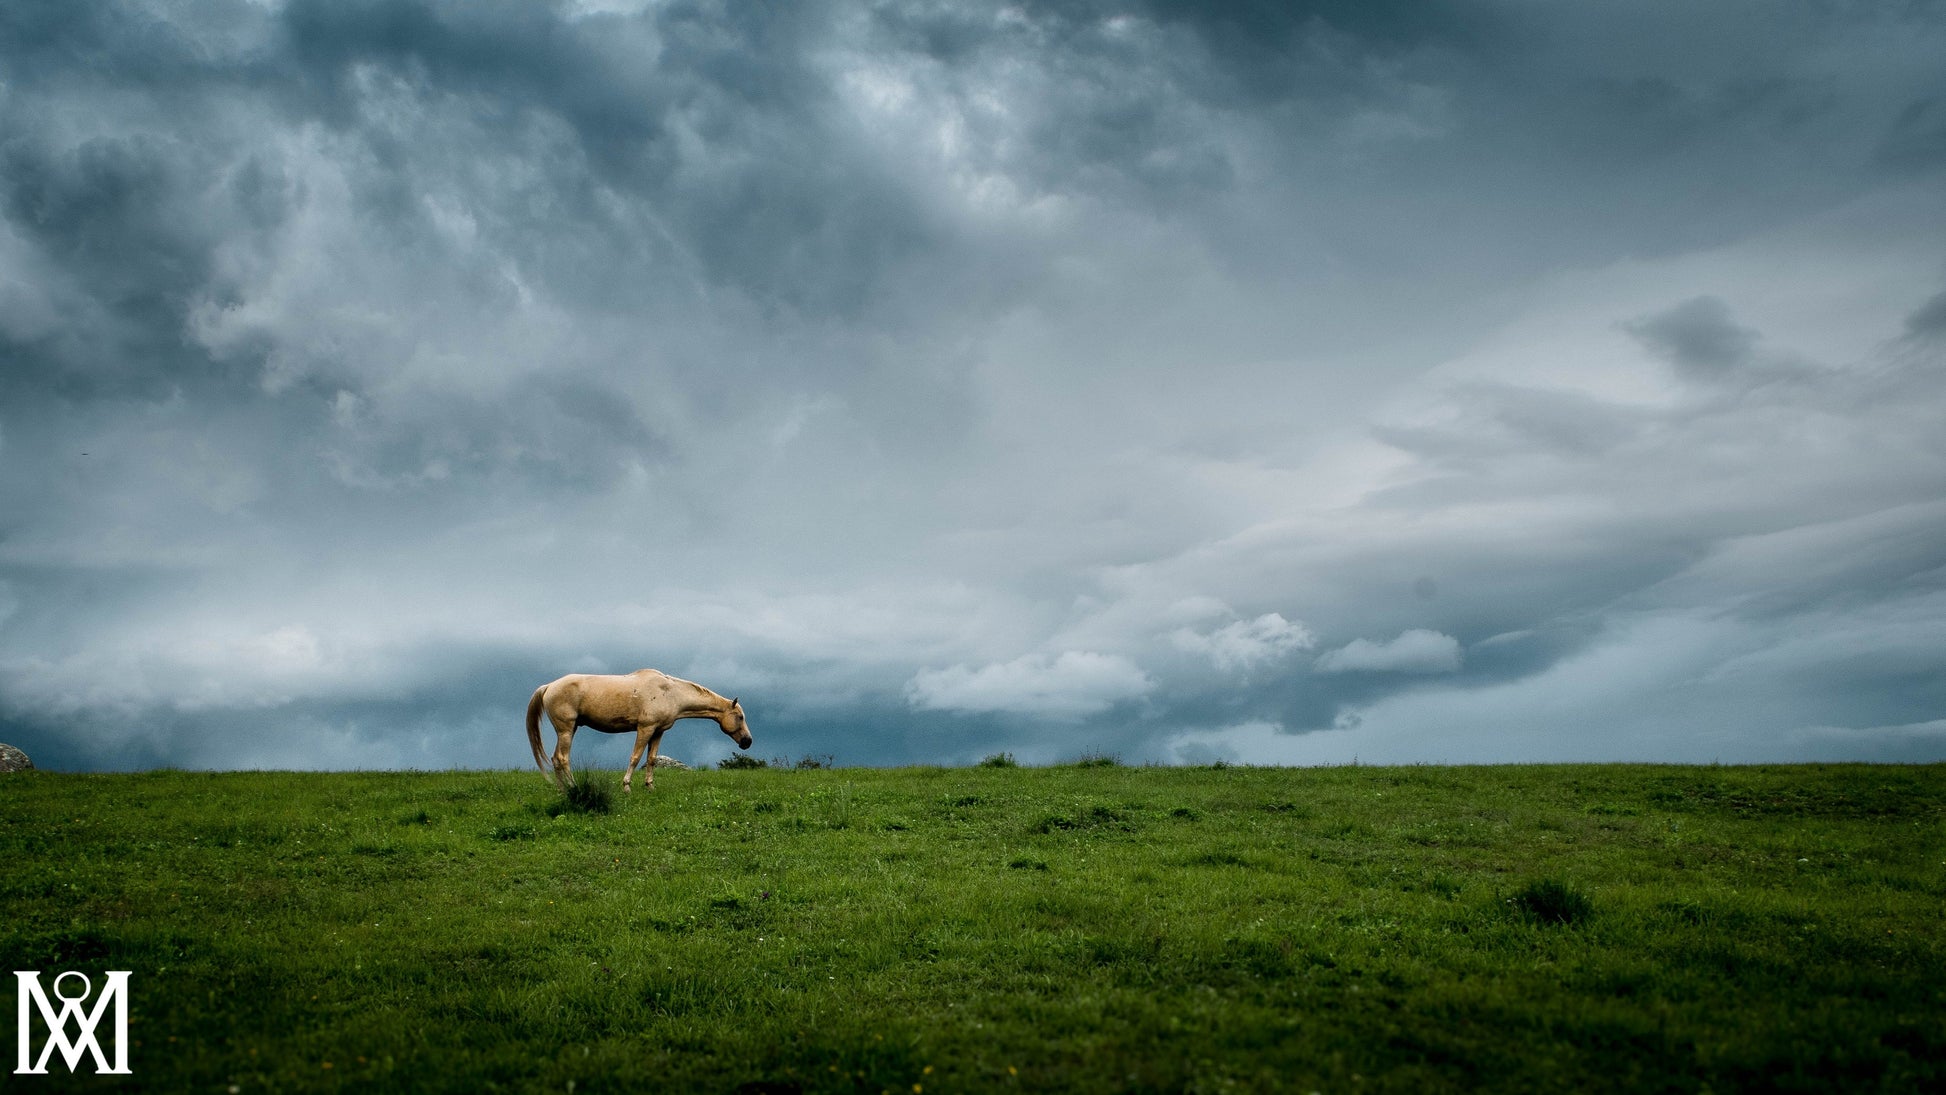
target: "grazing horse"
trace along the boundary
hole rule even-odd
[[[643,767],[645,788],[653,789],[655,757],[662,735],[680,718],[710,718],[743,749],[748,749],[753,741],[738,699],[727,699],[700,685],[647,668],[625,675],[570,674],[540,687],[531,696],[526,715],[526,728],[538,767],[548,772],[541,748],[539,717],[544,710],[558,735],[551,766],[556,785],[564,789],[573,782],[568,762],[575,729],[583,725],[607,733],[635,732],[636,740],[623,780],[624,790],[632,792],[631,779],[638,762],[647,754]]]

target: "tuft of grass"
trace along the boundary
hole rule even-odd
[[[1250,867],[1254,865],[1247,859],[1231,851],[1225,850],[1217,850],[1191,857],[1188,861],[1191,865]]]
[[[1107,829],[1134,831],[1128,812],[1097,804],[1071,814],[1050,814],[1039,820],[1032,828],[1031,832],[1044,835],[1059,831]]]
[[[848,781],[834,788],[822,787],[813,790],[806,798],[807,802],[821,805],[824,822],[833,829],[844,829],[852,825],[853,785]]]
[[[724,758],[718,762],[717,767],[721,770],[732,770],[765,769],[770,767],[770,763],[762,758],[745,753],[737,753]]]
[[[978,767],[995,768],[1018,768],[1018,762],[1010,752],[1001,752],[988,755],[978,762]]]
[[[612,812],[614,804],[614,792],[610,780],[590,770],[583,770],[567,788],[563,797],[550,805],[547,810],[548,816],[557,817],[567,813],[586,814],[607,814]]]
[[[1574,924],[1586,920],[1593,912],[1593,903],[1584,893],[1561,881],[1549,878],[1530,883],[1509,900],[1522,915],[1544,924]]]
[[[821,770],[835,767],[835,758],[830,754],[804,754],[791,767],[800,770]],[[783,766],[780,760],[779,767]]]
[[[1078,768],[1112,768],[1121,766],[1121,762],[1118,756],[1104,753],[1086,753],[1074,761],[1068,766]]]

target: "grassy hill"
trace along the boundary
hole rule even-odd
[[[133,1088],[162,1091],[953,1091],[1939,1090],[1946,1070],[1946,767],[1090,768],[670,772],[605,814],[568,811],[536,772],[22,774],[0,778],[0,955],[15,969],[131,970]],[[108,1080],[63,1075],[9,1078],[9,1090],[106,1089]],[[10,977],[0,1013],[16,1014]]]

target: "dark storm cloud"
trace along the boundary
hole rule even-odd
[[[190,299],[208,276],[213,239],[182,193],[187,166],[169,143],[138,136],[95,139],[65,150],[38,146],[25,136],[9,141],[0,153],[0,184],[6,187],[8,225],[36,247],[45,265],[42,285],[58,318],[8,339],[4,352],[21,366],[9,370],[8,387],[50,385],[81,397],[103,394],[102,385],[131,385],[152,391],[170,374],[198,370],[203,364],[182,352],[180,330]]]
[[[411,159],[410,135],[371,118],[371,83],[395,80],[399,92],[479,126],[522,125],[534,114],[565,124],[593,182],[643,200],[676,249],[644,269],[621,254],[601,255],[605,268],[630,270],[632,277],[602,279],[626,301],[662,287],[655,264],[690,263],[701,276],[794,307],[856,309],[863,304],[875,273],[929,243],[928,228],[893,180],[843,150],[828,82],[808,64],[830,14],[822,4],[771,6],[670,4],[638,16],[564,20],[558,8],[529,4],[373,4],[295,3],[284,9],[282,21],[289,52],[315,98],[304,106],[342,128],[367,135],[380,162]],[[565,221],[596,212],[575,204],[551,211]],[[557,186],[556,198],[574,200],[575,182]]]
[[[1927,96],[1909,103],[1898,115],[1889,128],[1880,150],[1881,159],[1890,166],[1903,169],[1919,169],[1934,168],[1946,161],[1946,97]]]
[[[1946,334],[1946,291],[1928,301],[1920,308],[1907,317],[1905,324],[1908,337],[1916,340],[1933,339]]]
[[[0,720],[54,766],[522,764],[518,701],[554,674],[655,665],[744,693],[765,751],[877,762],[1078,756],[1287,758],[1356,738],[1378,757],[1583,755],[1615,740],[1689,759],[1678,729],[1716,720],[1754,756],[1780,725],[1796,749],[1923,750],[1938,712],[1928,611],[1936,604],[1939,300],[1939,12],[1678,4],[1540,10],[1470,3],[733,4],[299,1],[279,4],[7,4],[0,28]]]
[[[306,183],[292,177],[291,148],[257,143],[263,127],[324,123],[343,138],[329,153],[341,161],[364,243],[418,253],[437,278],[457,280],[426,197],[457,191],[483,239],[545,287],[596,307],[638,309],[697,282],[734,288],[764,303],[817,310],[859,308],[881,273],[928,242],[929,232],[893,179],[855,156],[835,155],[829,95],[803,63],[816,12],[751,8],[735,22],[677,4],[647,17],[564,20],[559,10],[535,5],[293,4],[268,17],[251,6],[234,13],[242,42],[226,40],[222,19],[186,28],[113,10],[88,18],[32,9],[14,20],[14,44],[26,76],[13,84],[5,164],[10,218],[69,291],[58,305],[73,328],[109,327],[85,345],[60,348],[70,379],[109,374],[157,383],[156,358],[175,358],[186,314],[199,297],[220,303],[236,294],[212,252],[248,249],[250,237],[288,229]],[[149,93],[162,84],[168,102],[111,114],[103,133],[66,116],[75,102]],[[86,58],[92,81],[62,63]]]
[[[1758,339],[1757,333],[1734,323],[1727,305],[1719,298],[1706,296],[1686,301],[1662,313],[1629,322],[1624,327],[1653,353],[1690,375],[1705,378],[1720,377],[1748,360]]]

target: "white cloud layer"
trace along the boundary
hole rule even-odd
[[[1169,633],[1170,642],[1179,649],[1206,657],[1219,669],[1227,671],[1248,670],[1283,658],[1295,652],[1312,648],[1317,639],[1303,624],[1287,621],[1281,614],[1273,612],[1248,620],[1236,620],[1206,633],[1185,627]]]
[[[914,708],[965,713],[1003,713],[1059,720],[1075,720],[1105,711],[1117,704],[1142,697],[1151,691],[1155,683],[1129,660],[1121,656],[1069,650],[1056,656],[1026,655],[1013,660],[972,669],[965,666],[922,670],[906,686],[906,696]]]
[[[1321,673],[1378,672],[1432,674],[1457,672],[1461,666],[1462,656],[1459,642],[1451,636],[1425,629],[1410,629],[1389,640],[1376,642],[1362,638],[1321,655],[1314,664],[1314,671]]]

